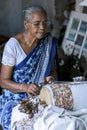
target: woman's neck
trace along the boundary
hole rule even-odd
[[[23,33],[24,40],[27,45],[29,46],[36,45],[38,42],[40,40],[33,37],[29,34],[25,32],[26,33]]]

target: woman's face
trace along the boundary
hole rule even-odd
[[[33,14],[31,19],[28,23],[27,21],[27,30],[30,35],[31,36],[33,37],[31,38],[40,39],[44,36],[46,30],[47,22],[47,17],[43,12],[39,11],[38,11],[34,13]]]

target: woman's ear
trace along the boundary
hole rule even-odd
[[[25,19],[24,21],[24,26],[27,31],[29,24]]]

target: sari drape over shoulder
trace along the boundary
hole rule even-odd
[[[52,35],[46,34],[44,38],[40,40],[40,43],[39,41],[38,46],[33,49],[22,62],[18,64],[15,68],[13,76],[13,80],[16,82],[21,83],[25,83],[29,84],[32,83],[36,83],[37,85],[42,82],[43,78],[49,75],[50,73],[52,59],[54,58],[56,50],[55,50],[56,48],[55,39],[50,36]]]
[[[23,61],[14,67],[14,71],[13,73],[12,80],[18,83],[23,84],[27,84],[34,83],[38,85],[41,83],[44,78],[45,77],[50,75],[52,61],[54,57],[56,52],[57,40],[57,39],[53,37],[48,33],[46,34],[45,34],[44,38],[41,39],[38,44],[26,57]],[[10,130],[11,114],[13,108],[18,102],[19,101],[23,99],[28,97],[29,96],[25,93],[13,93],[8,90],[4,89],[3,92],[3,93],[0,97],[0,113],[1,119],[0,123],[1,123],[4,129],[5,130]]]

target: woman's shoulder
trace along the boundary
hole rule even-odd
[[[18,42],[16,38],[12,37],[10,37],[8,41],[7,41],[5,46],[8,47],[12,47],[16,45],[17,43],[18,45]]]
[[[9,38],[9,39],[6,43],[7,46],[11,45],[9,46],[15,46],[15,45],[20,43],[20,39],[22,39],[22,33],[20,33],[18,34],[13,36]]]

